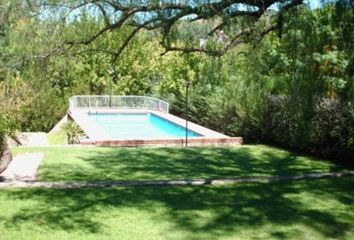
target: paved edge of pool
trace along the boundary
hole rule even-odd
[[[95,113],[151,113],[180,126],[185,127],[185,119],[183,119],[171,114],[148,110],[124,109],[82,109],[78,110],[72,110],[68,111],[68,116],[77,123],[89,138],[84,140],[80,141],[80,145],[110,146],[142,147],[145,146],[184,146],[186,142],[185,138],[166,138],[162,139],[158,138],[148,139],[121,140],[113,139],[99,126],[87,117],[88,112]],[[188,138],[188,146],[226,145],[240,145],[244,143],[242,137],[230,137],[199,125],[192,122],[188,121],[188,129],[200,134],[203,137]]]

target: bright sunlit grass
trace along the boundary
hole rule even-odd
[[[68,140],[67,141],[67,136],[66,132],[62,129],[59,130],[54,132],[52,132],[47,135],[48,139],[48,144],[53,145],[57,145],[66,144]]]
[[[55,239],[80,239],[84,240],[97,239],[161,240],[170,239],[218,239],[222,240],[241,239],[354,239],[354,177],[338,179],[329,179],[261,184],[242,184],[218,187],[210,186],[188,187],[146,187],[91,189],[9,189],[0,191],[0,240],[18,239],[50,240]],[[100,148],[70,147],[16,148],[12,149],[15,154],[40,151],[45,153],[45,158],[39,172],[39,177],[41,181],[108,180],[124,180],[202,178],[277,175],[293,175],[314,172],[323,172],[341,170],[341,168],[329,162],[298,155],[283,150],[261,145],[246,145],[241,147],[167,148]]]
[[[81,240],[100,239],[140,240],[191,239],[222,239],[354,239],[354,177],[339,179],[332,179],[264,184],[243,184],[225,187],[162,187],[158,188],[148,187],[96,189],[73,189],[69,190],[47,189],[16,189],[0,191],[0,236],[1,240],[24,239],[46,240],[69,239]]]
[[[287,151],[262,145],[246,145],[238,147],[219,147],[187,148],[116,148],[70,147],[24,148],[14,148],[13,153],[32,152],[40,151],[45,153],[45,158],[39,170],[38,176],[40,181],[59,181],[82,180],[92,181],[97,180],[133,180],[156,179],[186,179],[236,177],[280,175],[293,175],[307,173],[337,171],[340,167],[327,161],[320,160],[305,156],[300,156]]]

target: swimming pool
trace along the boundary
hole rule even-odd
[[[66,118],[58,123],[59,127],[65,120],[76,122],[84,134],[80,138],[80,144],[87,146],[120,146],[124,147],[153,146],[173,146],[238,145],[242,144],[242,137],[230,137],[221,133],[192,122],[188,122],[188,130],[186,139],[185,119],[179,117],[169,113],[169,103],[157,98],[146,96],[85,95],[72,96],[69,100],[69,107]]]
[[[88,113],[88,117],[92,120],[98,125],[105,130],[106,133],[113,139],[148,139],[177,138],[181,138],[185,137],[186,133],[186,129],[183,127],[156,115],[151,113]],[[188,130],[187,134],[189,138],[201,137],[202,135],[193,131]]]

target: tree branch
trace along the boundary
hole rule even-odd
[[[134,26],[134,30],[124,39],[121,47],[115,52],[114,61],[118,59],[122,52],[141,29],[149,30],[162,29],[163,33],[161,44],[165,49],[163,55],[170,51],[193,52],[197,52],[204,53],[215,56],[221,56],[231,48],[248,41],[244,36],[249,36],[257,31],[256,24],[262,17],[269,7],[275,3],[283,3],[283,1],[277,0],[224,0],[217,2],[205,2],[201,1],[197,4],[193,5],[187,2],[179,2],[173,3],[163,0],[143,3],[140,1],[129,1],[129,2],[113,0],[85,0],[76,5],[68,6],[69,12],[66,17],[75,10],[91,4],[97,7],[102,15],[104,26],[94,34],[81,40],[74,40],[63,42],[69,49],[75,45],[87,45],[94,41],[100,36],[108,31],[117,30],[126,25]],[[231,24],[229,19],[238,19],[241,18],[246,18],[250,23],[246,28],[239,28],[235,34],[229,33],[231,40],[225,42],[221,48],[216,50],[209,50],[202,47],[185,47],[176,45],[172,46],[170,40],[172,27],[180,22],[184,21],[192,23],[204,19],[211,19],[220,21],[209,33],[207,37],[212,38],[215,34]],[[290,0],[289,3],[283,5],[277,13],[281,13],[302,3],[304,0]],[[264,36],[278,27],[277,25],[271,25],[271,27],[267,27],[259,31],[259,42]],[[122,14],[115,19],[111,18],[106,8],[110,8],[116,13],[118,12]],[[145,22],[141,14],[149,19]],[[226,16],[227,21],[221,16]],[[193,19],[189,18],[194,15]]]

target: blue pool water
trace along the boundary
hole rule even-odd
[[[163,138],[180,138],[185,137],[185,128],[175,124],[169,121],[150,113],[146,114],[92,114],[93,113],[89,114],[89,119],[93,120],[107,132],[112,138],[117,139],[140,139]],[[188,133],[188,137],[197,137],[202,135],[189,130]]]

